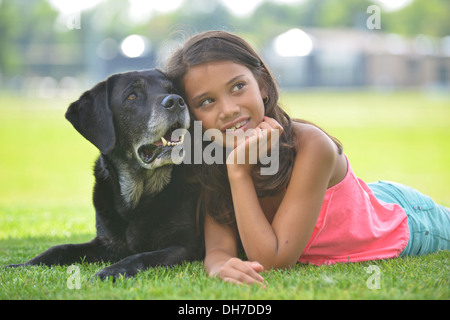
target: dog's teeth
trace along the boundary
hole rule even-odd
[[[163,144],[163,146],[167,146],[172,147],[180,145],[184,140],[184,135],[183,135],[179,137],[179,141],[175,142],[171,141],[168,141],[162,137],[161,136],[161,140]]]

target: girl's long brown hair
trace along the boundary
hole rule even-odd
[[[274,78],[264,62],[247,42],[232,33],[221,31],[208,31],[191,37],[186,43],[171,56],[166,65],[165,72],[168,78],[173,82],[179,93],[185,97],[183,79],[190,67],[205,63],[216,61],[231,61],[245,66],[252,72],[260,87],[265,89],[268,94],[265,104],[265,115],[275,119],[284,129],[280,137],[279,158],[279,169],[276,175],[260,175],[261,164],[255,165],[252,174],[257,194],[261,197],[275,194],[283,189],[288,185],[292,170],[295,157],[294,136],[291,117],[278,105],[279,95],[278,87]],[[203,164],[193,166],[193,177],[203,188],[202,200],[208,199],[208,213],[220,223],[235,225],[235,219],[230,187],[228,179],[226,164]],[[341,154],[342,146],[338,140],[330,136],[337,145]],[[310,123],[303,120],[294,120],[303,123]]]

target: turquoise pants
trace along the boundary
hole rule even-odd
[[[393,182],[385,181],[379,181],[377,182],[368,184],[369,188],[373,191],[377,199],[387,203],[395,203],[400,205],[405,211],[408,217],[408,224],[410,233],[410,237],[407,246],[403,251],[400,256],[421,255],[442,250],[450,250],[450,209],[437,204],[429,197],[408,186]]]

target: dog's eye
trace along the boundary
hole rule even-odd
[[[130,100],[135,100],[137,97],[138,96],[134,93],[130,93],[132,94],[128,95],[127,99]]]

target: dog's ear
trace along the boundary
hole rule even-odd
[[[109,106],[108,100],[107,86],[105,81],[102,81],[90,90],[85,92],[77,101],[71,103],[65,115],[66,119],[73,125],[76,130],[99,149],[102,154],[107,154],[111,152],[115,145],[116,141],[112,112]]]

